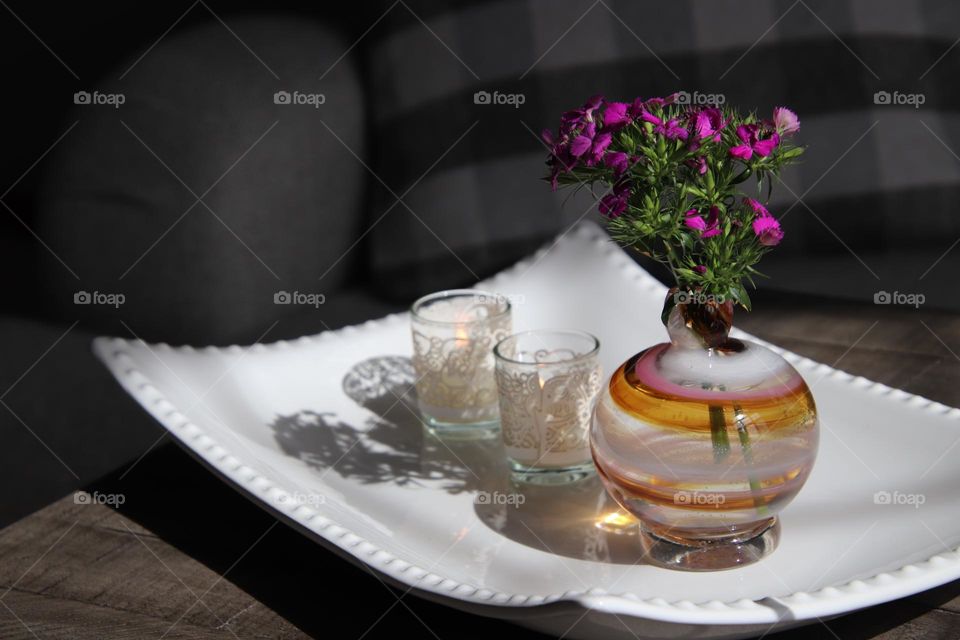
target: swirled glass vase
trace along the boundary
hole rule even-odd
[[[734,305],[711,302],[671,304],[671,291],[665,313],[670,342],[655,345],[631,357],[615,371],[600,396],[591,428],[591,449],[596,466],[608,492],[627,511],[639,519],[644,548],[652,563],[684,570],[717,570],[750,564],[773,550],[779,538],[778,513],[793,499],[808,478],[817,453],[819,428],[815,404],[810,390],[798,372],[778,354],[758,344],[728,337]]]

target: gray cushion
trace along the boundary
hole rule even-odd
[[[4,435],[4,464],[0,466],[0,485],[30,487],[24,491],[8,491],[0,507],[0,527],[139,457],[164,434],[164,430],[128,396],[91,351],[92,332],[77,325],[68,332],[69,324],[54,325],[0,314],[0,388],[8,391],[2,400],[13,412],[0,405],[0,430]],[[276,325],[264,341],[291,339],[375,318],[399,310],[361,291],[349,289],[336,294],[336,304],[325,305],[318,311],[302,306],[293,307],[291,314]],[[127,338],[132,336],[120,325],[115,332]],[[166,435],[160,443],[172,441]]]
[[[69,325],[55,325],[0,315],[0,349],[5,354],[0,363],[0,386],[7,391],[0,406],[0,430],[4,435],[4,464],[0,466],[0,483],[10,488],[0,508],[0,527],[25,515],[133,459],[157,440],[164,431],[119,386],[108,371],[94,358],[90,346],[93,335],[78,326],[68,331]]]
[[[313,22],[275,19],[231,19],[230,26],[242,43],[213,18],[199,27],[172,31],[153,48],[125,62],[93,92],[122,93],[126,101],[118,108],[96,104],[77,105],[75,116],[79,123],[56,149],[39,213],[39,233],[67,266],[46,255],[45,272],[52,284],[50,301],[68,319],[80,316],[102,330],[117,332],[115,318],[121,318],[146,339],[196,343],[253,341],[274,321],[296,311],[295,305],[274,305],[277,291],[332,294],[356,271],[358,253],[348,251],[361,230],[363,168],[344,147],[363,151],[363,99],[357,69],[345,59],[320,81],[321,71],[350,45],[341,36]],[[119,312],[106,305],[74,305],[74,292],[124,293],[125,302]],[[277,91],[307,95],[322,93],[327,101],[323,105],[274,103]],[[193,203],[210,188],[202,203]]]

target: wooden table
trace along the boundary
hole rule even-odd
[[[466,614],[393,590],[367,569],[343,561],[246,500],[169,442],[151,452],[127,474],[126,467],[88,488],[103,495],[123,494],[123,505],[77,504],[73,494],[0,531],[0,638],[298,638],[302,637],[373,638],[436,638],[544,637],[498,621]],[[960,403],[960,317],[888,306],[836,304],[822,301],[766,297],[752,315],[739,315],[737,325],[794,351],[835,366],[955,406]],[[959,581],[909,598],[769,638],[781,639],[960,639],[960,585]]]

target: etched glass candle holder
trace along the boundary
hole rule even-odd
[[[497,428],[499,416],[492,348],[512,331],[510,303],[504,296],[473,290],[451,290],[428,295],[416,301],[411,310],[416,388],[420,412],[427,425],[439,433],[463,432]]]
[[[593,408],[600,389],[602,372],[598,362],[599,342],[593,335],[576,331],[530,331],[511,336],[500,342],[494,350],[501,419],[501,431],[508,458],[514,477],[521,481],[543,484],[563,483],[586,477],[594,472],[589,443],[589,431]]]

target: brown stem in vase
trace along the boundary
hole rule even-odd
[[[729,338],[729,332],[733,325],[734,305],[732,300],[719,300],[705,294],[698,290],[681,290],[677,287],[673,287],[668,292],[664,305],[662,319],[665,325],[672,309],[676,308],[686,327],[695,334],[706,348],[728,351],[740,351],[744,347],[740,341]]]

